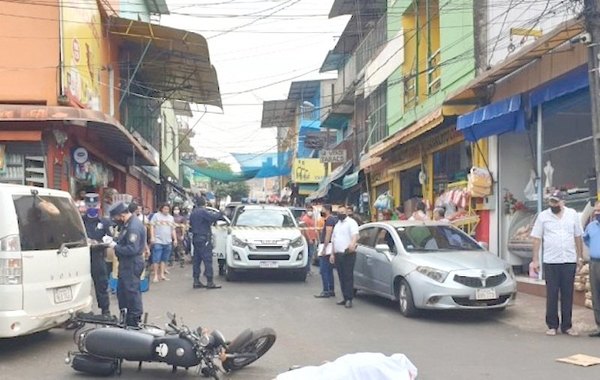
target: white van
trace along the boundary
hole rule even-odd
[[[92,302],[89,248],[83,222],[73,201],[68,193],[50,189],[4,184],[0,184],[0,338],[19,336],[56,327],[69,319],[70,313],[90,310]]]

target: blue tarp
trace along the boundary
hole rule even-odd
[[[291,166],[292,152],[288,151],[287,152],[259,153],[232,153],[232,155],[238,162],[241,168],[242,172],[256,172],[255,178],[265,178],[290,175],[291,171]]]
[[[573,71],[539,87],[530,93],[530,106],[534,107],[557,98],[577,91],[589,87],[589,80],[588,67],[587,66],[582,66]]]
[[[480,108],[470,113],[458,117],[457,122],[457,129],[463,133],[467,141],[475,142],[480,139],[509,132],[521,132],[525,131],[525,112],[522,103],[520,94],[519,94]]]

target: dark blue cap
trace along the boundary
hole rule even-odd
[[[121,202],[113,206],[110,210],[110,217],[112,218],[118,215],[129,212],[128,207],[125,203]]]
[[[98,207],[99,201],[99,194],[93,193],[86,193],[85,196],[84,201],[87,207]]]

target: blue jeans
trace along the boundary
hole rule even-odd
[[[316,250],[316,246],[317,245],[308,243],[308,260],[306,268],[306,272],[309,273],[311,272],[312,259]]]
[[[152,263],[157,264],[161,262],[168,262],[171,255],[172,249],[172,244],[154,244],[152,247]]]
[[[326,256],[319,256],[320,264],[320,273],[322,278],[323,288],[323,292],[327,292],[332,293],[334,292],[334,285],[333,266],[330,262],[330,255]]]

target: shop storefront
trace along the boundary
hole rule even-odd
[[[595,182],[591,180],[595,173],[592,134],[591,109],[586,67],[581,67],[529,91],[493,103],[459,119],[458,128],[464,132],[467,139],[475,141],[492,136],[497,143],[497,181],[499,241],[499,253],[513,265],[525,265],[531,260],[532,253],[531,228],[537,214],[546,207],[545,200],[548,194],[557,188],[567,193],[566,205],[580,213],[583,222],[586,218],[586,208],[590,209]],[[475,120],[476,113],[489,115]]]
[[[102,194],[105,188],[115,188],[119,193],[131,191],[132,197],[141,197],[144,181],[132,176],[129,171],[130,163],[134,161],[140,165],[156,165],[156,162],[143,146],[115,120],[99,112],[68,107],[17,105],[6,105],[0,105],[0,182],[53,188],[69,192],[77,199],[80,192],[96,192]]]

